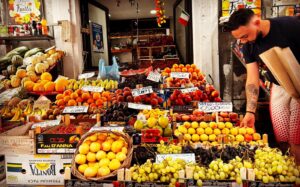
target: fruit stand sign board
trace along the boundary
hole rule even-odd
[[[95,72],[89,72],[91,73],[87,73],[81,74],[79,75],[78,79],[85,79],[93,77],[95,74]]]
[[[88,109],[88,106],[68,106],[64,108],[63,113],[70,113],[68,114],[73,113],[87,113]]]
[[[233,111],[233,107],[232,102],[199,102],[198,105],[198,109],[201,111],[209,113],[214,112],[231,112]]]
[[[38,109],[36,108],[43,110],[48,110],[50,107],[51,102],[48,98],[44,96],[41,96],[34,102],[33,109]]]
[[[189,88],[181,89],[181,92],[184,93],[188,93],[193,92],[199,89],[197,88],[199,87],[193,87]]]
[[[142,110],[146,109],[147,110],[151,110],[152,108],[152,106],[150,105],[141,104],[133,103],[128,103],[128,108],[137,109],[138,110]]]
[[[18,155],[5,155],[6,175],[6,180],[7,184],[15,186],[18,185],[26,185],[30,186],[43,185],[47,186],[56,185],[64,185],[64,174],[61,172],[65,167],[70,165],[72,159],[68,158],[64,158],[63,155],[39,155],[23,154]]]
[[[92,127],[89,131],[90,132],[101,130],[116,131],[123,132],[124,128],[125,127],[119,127],[115,126],[111,127],[101,127],[96,126]]]
[[[168,157],[170,157],[174,160],[175,159],[181,159],[188,163],[196,163],[195,156],[195,154],[193,153],[187,153],[183,154],[157,154],[156,157],[156,163],[161,163],[163,161]]]
[[[49,127],[56,126],[60,124],[61,119],[56,119],[58,120],[49,120],[33,124],[31,127],[31,129],[33,129],[37,127],[42,127],[40,128]]]
[[[75,153],[77,144],[80,139],[80,135],[78,134],[37,134],[36,137],[36,154],[70,154]]]
[[[149,94],[153,92],[152,86],[147,86],[149,87],[146,87],[135,89],[132,90],[132,94],[134,97],[142,95]]]
[[[148,76],[147,75],[147,79],[155,82],[159,82],[161,78],[161,74],[157,72],[150,72]]]
[[[191,73],[183,72],[171,72],[170,77],[174,78],[187,79],[189,78],[190,74]]]
[[[92,86],[86,85],[87,86],[83,86],[81,89],[84,91],[97,92],[102,92],[103,91],[103,87],[96,86]]]

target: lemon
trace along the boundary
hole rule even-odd
[[[121,164],[119,160],[115,159],[113,159],[109,164],[109,169],[112,170],[116,170],[120,168]]]
[[[191,134],[192,135],[196,133],[196,130],[193,128],[189,128],[188,130],[188,134]]]
[[[91,136],[90,135],[89,139],[94,142],[95,141],[98,139],[97,135],[95,134]]]
[[[209,141],[214,142],[216,139],[217,138],[215,134],[211,134],[210,136],[209,134]]]
[[[106,175],[110,174],[110,169],[106,166],[102,166],[104,167],[100,167],[98,170],[98,175],[102,177],[102,176],[106,176]]]
[[[77,154],[75,157],[75,161],[76,163],[82,165],[80,164],[85,164],[86,162],[86,156],[82,154]]]
[[[101,167],[105,166],[109,166],[110,162],[111,161],[107,158],[104,158],[100,160],[99,165]]]
[[[99,168],[100,167],[98,162],[89,162],[88,165],[88,167],[94,167]]]
[[[96,176],[98,171],[96,167],[87,167],[84,172],[84,176],[88,178],[93,177],[95,177]]]
[[[88,168],[88,165],[87,164],[83,164],[78,166],[78,171],[83,174],[85,173],[83,172],[87,169],[85,168]]]
[[[116,158],[118,160],[121,162],[125,160],[126,158],[126,154],[122,152],[118,152],[120,153],[117,153]]]
[[[182,134],[186,134],[187,132],[187,130],[185,126],[182,125],[178,127],[178,131],[182,133]]]
[[[92,152],[89,152],[86,157],[87,161],[91,162],[95,162],[96,160],[96,154]]]
[[[200,125],[200,127],[204,129],[208,127],[208,124],[205,122],[201,122]]]
[[[205,127],[205,134],[209,135],[213,133],[213,131],[211,127],[207,127],[206,129]]]
[[[123,147],[121,151],[123,152],[121,153],[127,154],[128,151],[126,147]]]
[[[115,159],[116,157],[115,153],[111,152],[110,151],[107,155],[107,158],[111,160]]]
[[[108,141],[106,141],[102,143],[102,150],[105,151],[110,151],[111,147],[111,143]]]
[[[82,154],[87,154],[88,153],[90,148],[88,144],[84,143],[83,144],[79,146],[79,153]]]
[[[196,129],[197,134],[199,135],[204,134],[204,129],[200,127]]]
[[[201,141],[207,141],[208,139],[208,135],[204,134],[203,133],[200,137]]]
[[[189,134],[184,134],[184,138],[183,136],[184,140],[189,141],[191,140],[191,135]]]
[[[149,119],[148,117],[147,124],[149,128],[150,128],[154,127],[157,123],[157,119],[154,117],[150,117]]]
[[[195,121],[191,123],[191,127],[195,129],[197,129],[199,125],[198,122]]]
[[[112,143],[111,150],[115,153],[120,152],[123,146],[123,142],[121,141],[116,141]]]
[[[103,151],[101,150],[97,152],[96,155],[96,159],[100,161],[101,159],[106,158],[106,152]]]
[[[193,134],[192,137],[192,141],[194,142],[198,142],[200,140],[200,136],[197,134]]]
[[[99,142],[92,142],[90,145],[89,149],[90,151],[95,153],[99,151],[101,146]]]

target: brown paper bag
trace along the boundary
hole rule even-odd
[[[259,55],[260,57],[272,73],[281,86],[286,90],[286,92],[294,98],[298,100],[300,99],[300,92],[297,91],[296,86],[297,85],[294,85],[290,75],[289,76],[291,69],[295,72],[297,67],[298,66],[294,67],[293,66],[294,63],[289,63],[290,68],[286,69],[284,63],[288,63],[285,61],[290,61],[292,60],[287,60],[288,59],[292,59],[291,54],[288,54],[288,55],[283,52],[281,48],[277,47],[274,47]],[[282,59],[283,59],[286,58],[283,63]],[[293,78],[295,74],[296,73],[293,73]],[[294,56],[293,53],[292,56]]]

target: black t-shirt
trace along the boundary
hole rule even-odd
[[[262,66],[263,63],[259,56],[262,53],[275,46],[283,48],[290,47],[290,48],[300,64],[300,17],[280,17],[278,18],[274,18],[270,19],[270,30],[268,34],[264,37],[258,37],[254,42],[245,44],[242,49],[244,57],[247,63],[251,63],[256,62]],[[268,71],[270,76],[271,82],[278,83],[272,74]]]

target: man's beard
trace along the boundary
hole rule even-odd
[[[249,43],[253,43],[261,41],[263,39],[263,35],[261,31],[257,31],[256,38],[255,40],[251,41],[249,41]]]

